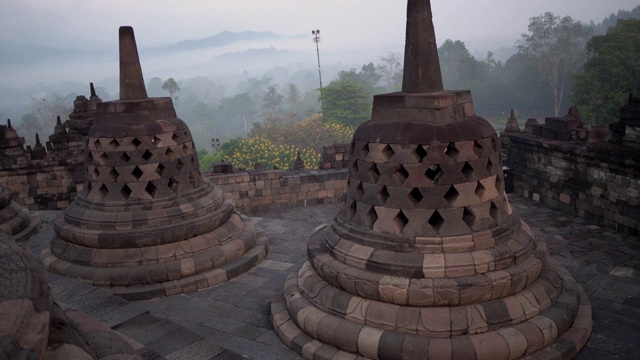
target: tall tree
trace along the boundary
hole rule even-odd
[[[584,63],[585,46],[591,31],[588,26],[579,21],[575,21],[569,16],[561,17],[550,12],[546,12],[542,15],[530,18],[528,29],[530,33],[521,35],[523,42],[519,47],[519,52],[532,57],[535,61],[540,71],[552,89],[554,97],[554,109],[556,117],[560,113],[563,99],[568,84],[572,78],[572,74]]]
[[[381,77],[381,83],[385,91],[400,91],[402,86],[403,67],[398,56],[392,53],[387,56],[380,59],[380,63],[376,66],[376,70]]]
[[[640,19],[628,19],[626,20],[619,20],[616,26],[609,29],[605,35],[595,36],[588,41],[587,48],[587,60],[584,66],[584,71],[576,76],[576,82],[574,90],[574,97],[586,121],[595,124],[605,124],[618,119],[620,106],[623,105],[629,93],[640,94]]]
[[[180,91],[180,89],[177,83],[173,78],[169,78],[163,83],[162,88],[163,89],[169,92],[171,98],[173,98],[173,96],[176,92]]]
[[[323,103],[323,118],[326,123],[339,123],[351,126],[357,126],[371,117],[371,105],[370,94],[362,88],[362,85],[353,81],[334,81],[324,88],[322,95]]]
[[[469,80],[477,76],[478,66],[478,62],[470,53],[466,47],[465,43],[459,40],[454,41],[448,38],[438,49],[439,58],[441,67],[444,87],[447,89],[457,89],[468,88]]]

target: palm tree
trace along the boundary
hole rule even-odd
[[[179,91],[180,89],[177,83],[173,78],[169,78],[163,83],[162,88],[163,89],[169,92],[171,98],[173,98],[173,94]]]

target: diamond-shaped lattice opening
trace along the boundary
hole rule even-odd
[[[165,152],[165,157],[166,155],[169,159],[174,160],[176,158],[176,154],[175,153],[171,148],[167,148],[167,150]]]
[[[179,182],[175,179],[173,177],[169,179],[168,186],[170,189],[177,193],[178,191]]]
[[[145,161],[149,161],[153,156],[153,155],[148,149],[143,153],[142,157]]]
[[[473,151],[478,158],[480,158],[482,154],[483,150],[483,148],[478,141],[474,141],[474,144]]]
[[[353,153],[355,149],[355,140],[353,140],[350,144],[349,154],[353,154]]]
[[[408,224],[409,220],[402,211],[400,211],[393,220],[394,225],[395,223],[396,229],[398,234],[401,234],[405,226]]]
[[[441,176],[442,176],[443,172],[439,165],[435,164],[433,164],[426,170],[425,175],[428,179],[435,183],[438,181]]]
[[[101,148],[100,147],[100,140],[98,139],[96,139],[93,144],[95,145],[93,146],[97,149]]]
[[[493,162],[492,162],[491,158],[489,158],[487,164],[487,171],[489,175],[493,174],[494,166]]]
[[[158,137],[154,135],[152,139],[151,138],[151,143],[157,146],[158,146],[161,141],[162,140]]]
[[[439,230],[444,223],[444,218],[440,215],[438,211],[434,211],[434,212],[429,219],[428,222],[436,231]]]
[[[108,189],[105,184],[102,184],[98,191],[99,191],[100,194],[102,199],[104,199],[108,194]]]
[[[86,189],[87,193],[91,192],[92,188],[91,182],[89,181],[87,181],[86,185]]]
[[[141,143],[142,145],[142,143],[139,139],[135,138],[130,142],[137,148]]]
[[[467,225],[470,229],[472,229],[475,222],[475,216],[468,208],[464,208],[463,215],[463,220]]]
[[[110,144],[108,144],[111,149],[115,149],[121,144],[116,140],[118,139],[112,139],[114,140],[110,140],[112,141],[108,143]]]
[[[370,152],[369,145],[367,142],[363,147],[362,150],[363,154],[362,155],[362,159],[365,159],[366,157],[369,153]]]
[[[483,186],[481,182],[478,182],[475,190],[475,194],[479,197],[477,198],[483,199],[485,192],[486,188]]]
[[[196,188],[196,178],[193,173],[193,172],[189,174],[189,181],[193,188]]]
[[[175,133],[173,133],[172,138],[173,141],[177,143],[179,138],[179,135]]]
[[[453,185],[452,185],[444,196],[445,200],[446,200],[451,204],[456,201],[459,195],[459,193]]]
[[[189,146],[188,146],[185,144],[184,143],[182,149],[185,154],[187,154],[189,151]]]
[[[390,195],[387,190],[387,186],[383,186],[379,193],[378,192],[377,197],[381,204],[384,205],[390,196]]]
[[[370,207],[370,208],[365,215],[365,219],[369,228],[372,228],[374,223],[378,220],[378,216],[376,212],[375,211],[374,207]]]
[[[148,182],[146,186],[145,187],[145,192],[146,192],[152,197],[154,197],[157,189],[155,185],[151,182]]]
[[[95,180],[97,180],[100,174],[99,170],[96,168],[98,167],[94,167],[94,169],[92,173],[92,178]]]
[[[191,158],[191,164],[193,168],[194,168],[198,167],[196,165],[196,158],[197,157],[193,156]]]
[[[382,153],[385,159],[385,160],[389,160],[395,153],[390,145],[387,144],[382,150]]]
[[[455,143],[449,143],[449,144],[445,150],[445,154],[451,158],[451,159],[455,160],[459,152],[455,145]]]
[[[144,173],[137,165],[133,170],[131,174],[133,175],[136,180],[139,180],[142,176]]]
[[[109,173],[110,176],[114,182],[116,182],[119,176],[119,174],[115,168],[113,168]]]
[[[427,155],[427,151],[422,145],[418,145],[415,151],[416,155],[419,157],[419,161],[422,162]]]
[[[490,211],[490,215],[493,220],[497,222],[495,223],[499,223],[500,216],[500,212],[498,208],[493,201],[492,203],[491,201]]]
[[[357,187],[356,188],[355,195],[357,200],[361,200],[364,194],[364,190],[362,184],[363,183],[359,183]]]
[[[178,171],[181,171],[184,167],[184,163],[180,160],[179,159],[176,163],[176,167]]]
[[[498,142],[495,137],[491,137],[491,145],[494,152],[498,152]]]
[[[93,154],[92,151],[89,151],[87,155],[87,158],[88,162],[92,162],[93,158]]]
[[[353,174],[357,174],[359,170],[358,160],[356,159],[355,158],[352,164],[353,168]]]
[[[405,168],[403,165],[400,165],[394,173],[394,176],[399,180],[400,184],[403,184],[408,178],[410,174],[409,173]]]
[[[410,201],[416,206],[422,201],[424,197],[422,193],[419,188],[413,188],[411,192],[410,192],[408,196]]]
[[[156,169],[156,173],[162,177],[164,174],[166,168],[161,164],[158,164],[157,168]]]
[[[132,192],[132,191],[129,186],[125,184],[120,191],[122,196],[126,199],[128,199],[130,196]]]
[[[107,154],[103,152],[100,156],[100,160],[104,163],[108,161],[109,159],[109,158]]]
[[[120,158],[124,163],[129,162],[130,158],[130,156],[125,152],[124,151]]]
[[[466,178],[468,180],[472,177],[474,169],[473,168],[468,162],[465,162],[463,167],[461,171],[462,173]]]
[[[380,173],[378,169],[376,164],[373,164],[369,170],[368,172],[371,180],[374,184],[375,183],[377,182],[380,175]]]
[[[348,219],[346,220],[351,220],[355,215],[357,211],[357,209],[356,202],[352,200],[348,208],[347,215],[348,215]]]

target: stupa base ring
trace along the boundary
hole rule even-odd
[[[128,300],[141,300],[174,295],[196,291],[223,283],[250,270],[267,256],[269,249],[268,240],[263,231],[247,218],[243,217],[246,225],[241,233],[237,235],[233,242],[228,243],[225,247],[234,246],[238,248],[225,251],[232,253],[241,253],[240,255],[212,268],[198,272],[196,267],[192,267],[193,263],[190,258],[185,258],[185,268],[177,270],[183,271],[183,276],[175,280],[154,282],[150,281],[146,284],[125,286],[114,286],[112,277],[117,276],[121,273],[125,276],[135,276],[134,273],[141,273],[143,277],[146,270],[150,270],[151,266],[121,267],[114,268],[104,267],[92,267],[73,263],[56,257],[48,247],[42,251],[41,258],[48,271],[106,288],[114,294]],[[253,243],[251,248],[245,249],[245,244]],[[146,271],[147,278],[153,275],[148,271]]]
[[[271,306],[271,319],[277,334],[286,345],[308,359],[466,359],[571,359],[584,347],[591,333],[592,325],[591,307],[587,295],[566,270],[558,267],[558,271],[566,287],[576,290],[579,300],[576,306],[575,317],[571,320],[571,324],[562,334],[558,334],[556,323],[566,322],[567,305],[558,301],[541,314],[517,324],[478,334],[447,337],[433,337],[410,334],[405,334],[353,322],[332,314],[328,314],[315,307],[302,295],[297,286],[297,273],[292,273],[285,282],[284,292],[280,292],[273,298]],[[304,324],[304,331],[299,325],[301,320]]]

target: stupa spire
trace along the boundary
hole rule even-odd
[[[433,25],[430,0],[409,0],[407,8],[406,41],[402,92],[407,93],[433,93],[443,91],[443,87],[442,78],[437,49],[434,26]]]
[[[133,28],[129,26],[123,26],[119,28],[120,75],[120,100],[139,100],[148,98],[146,90],[136,44]]]
[[[95,88],[93,82],[90,82],[90,97],[94,97],[98,96],[96,94]],[[145,90],[146,92],[146,89]]]

